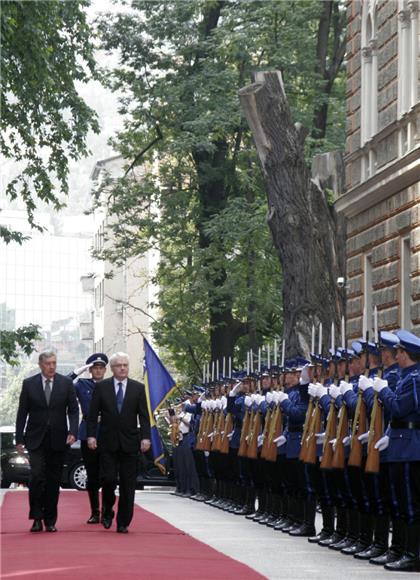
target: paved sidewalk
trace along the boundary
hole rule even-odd
[[[236,516],[194,501],[172,495],[167,491],[158,491],[154,489],[136,493],[136,502],[144,508],[151,511],[189,534],[216,549],[250,566],[271,580],[283,579],[304,580],[355,580],[383,579],[401,577],[403,573],[393,573],[367,563],[362,563],[351,557],[340,554],[330,550],[309,544],[306,538],[294,538],[282,533],[249,521],[242,516]],[[318,515],[317,530],[322,526]]]

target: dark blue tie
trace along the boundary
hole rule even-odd
[[[123,384],[124,383],[120,382],[118,384],[118,391],[116,396],[117,402],[117,406],[119,414],[120,413],[122,408],[124,397],[123,388]]]

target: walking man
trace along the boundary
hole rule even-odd
[[[40,373],[24,380],[20,396],[16,422],[16,447],[21,454],[26,446],[29,453],[29,460],[31,468],[31,479],[29,485],[29,498],[30,508],[29,519],[33,519],[32,532],[41,532],[43,528],[43,520],[47,532],[56,532],[57,508],[62,470],[67,447],[75,442],[77,437],[79,413],[75,390],[71,379],[56,373],[57,360],[54,351],[45,351],[39,354]]]
[[[109,362],[113,377],[97,383],[92,399],[87,425],[88,445],[90,449],[99,448],[103,509],[102,522],[106,530],[112,526],[114,514],[113,507],[116,499],[115,490],[119,479],[119,497],[117,517],[117,533],[127,533],[133,514],[137,470],[138,452],[146,453],[151,448],[150,435],[150,425],[144,384],[128,378],[129,370],[129,358],[127,354],[119,352],[111,356]],[[97,441],[97,429],[99,416],[100,420],[99,436]]]

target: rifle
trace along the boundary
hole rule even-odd
[[[222,417],[224,420],[224,416],[222,410],[218,410],[215,417],[214,422],[213,440],[211,443],[211,451],[219,451],[220,446],[221,430],[221,425]]]
[[[209,415],[208,420],[206,427],[206,432],[202,434],[204,438],[203,445],[203,450],[206,451],[211,451],[211,448],[212,442],[210,438],[210,434],[213,433],[214,425],[215,414],[211,411],[209,411]]]
[[[344,469],[345,463],[345,451],[343,442],[343,438],[348,435],[348,411],[347,406],[344,401],[343,402],[338,414],[338,423],[336,441],[336,447],[333,458],[332,463],[332,469]]]
[[[248,434],[251,416],[251,411],[247,408],[245,411],[245,415],[243,421],[241,432],[239,449],[238,450],[238,457],[246,457],[247,455],[248,438]]]
[[[209,412],[205,409],[202,414],[201,420],[200,423],[199,431],[197,435],[196,450],[203,450],[204,439],[204,435],[206,431],[206,425],[208,420],[208,416]]]
[[[282,413],[280,405],[276,405],[276,407],[272,413],[268,438],[266,457],[266,461],[275,462],[277,459],[277,446],[274,440],[279,437],[282,433]]]
[[[352,426],[351,445],[351,449],[348,461],[349,466],[361,467],[363,455],[363,446],[358,437],[362,434],[366,432],[367,422],[367,413],[366,404],[363,397],[363,391],[359,389],[357,397],[357,402]],[[368,376],[369,372],[369,360],[367,352],[366,355],[366,363],[365,376]],[[367,337],[366,343],[368,340],[368,332]]]
[[[171,442],[174,447],[178,446],[180,441],[180,435],[181,435],[179,427],[179,419],[173,417],[171,424],[170,438]]]
[[[380,467],[380,451],[374,447],[379,439],[383,436],[384,426],[383,407],[378,397],[378,393],[375,390],[373,404],[369,428],[368,449],[365,470],[368,473],[379,473]],[[381,355],[381,348],[380,337],[377,331],[377,326],[376,315],[375,318],[375,335],[380,357]],[[378,377],[382,379],[382,364],[380,361],[380,368],[378,372]]]
[[[268,436],[270,429],[270,424],[272,417],[273,413],[271,408],[268,408],[265,419],[265,421],[263,433],[263,443],[261,451],[261,455],[260,455],[262,459],[267,459],[268,442]]]
[[[231,413],[228,413],[224,421],[223,433],[222,433],[220,445],[220,452],[223,454],[229,454],[229,446],[230,440],[229,436],[233,429],[233,418]]]
[[[258,436],[260,435],[261,427],[261,420],[262,416],[261,411],[257,410],[253,411],[253,415],[251,419],[250,427],[250,431],[248,439],[247,457],[251,459],[256,459],[258,454]]]
[[[304,463],[315,464],[317,455],[316,442],[316,433],[319,433],[321,426],[321,409],[318,403],[318,399],[315,399],[309,428],[307,438],[303,441],[302,437],[302,446],[306,447],[304,458]]]

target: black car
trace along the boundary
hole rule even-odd
[[[15,432],[14,427],[0,427],[1,467],[1,488],[8,488],[13,483],[19,483],[28,484],[30,477],[30,468],[27,450],[20,454],[15,448]],[[137,489],[143,489],[145,485],[156,486],[174,486],[174,475],[172,467],[172,458],[165,450],[167,473],[163,474],[154,464],[151,455],[144,456],[139,454],[138,463]],[[83,491],[86,490],[87,476],[80,448],[80,441],[76,441],[68,450],[63,467],[61,486],[65,488],[71,488]]]

